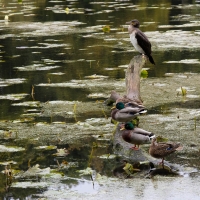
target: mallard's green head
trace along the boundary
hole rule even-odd
[[[129,130],[133,130],[135,126],[134,125],[132,122],[127,122],[125,125],[125,129]]]
[[[125,108],[125,106],[123,102],[118,102],[115,107],[119,110],[120,110],[124,108]]]

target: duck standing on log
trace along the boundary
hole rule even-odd
[[[142,129],[134,126],[135,125],[131,122],[127,122],[126,124],[125,122],[124,128],[119,129],[123,131],[122,136],[122,137],[125,141],[129,143],[134,144],[134,146],[130,148],[134,150],[139,150],[139,145],[143,144],[147,144],[151,142],[149,141],[156,136],[153,133]],[[138,144],[138,148],[137,146]]]
[[[138,20],[136,19],[133,20],[129,22],[126,22],[126,24],[129,24],[128,31],[130,35],[130,40],[132,44],[135,48],[136,50],[142,54],[144,54],[148,57],[150,62],[155,65],[155,63],[152,56],[151,55],[151,44],[148,39],[146,35],[139,29],[140,24]]]
[[[147,112],[143,107],[139,108],[141,107],[125,107],[125,104],[122,102],[118,102],[112,109],[111,115],[112,119],[113,119],[119,122],[126,122],[131,121],[131,120],[136,118],[139,115]]]
[[[166,142],[158,142],[157,143],[156,138],[153,138],[150,146],[149,153],[152,157],[156,158],[160,158],[162,159],[161,163],[164,167],[164,157],[165,157],[173,153],[178,150],[182,150],[182,146],[181,148],[180,143]]]

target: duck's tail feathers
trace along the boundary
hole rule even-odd
[[[145,109],[141,109],[139,112],[139,114],[143,114],[147,113],[147,110]]]
[[[183,150],[183,146],[179,146],[179,147],[175,149],[178,151],[179,151]]]
[[[155,63],[152,56],[151,55],[147,56],[149,57],[149,61],[153,64],[155,65]]]

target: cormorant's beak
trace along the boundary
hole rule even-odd
[[[132,22],[130,21],[125,23],[128,24],[130,25]]]

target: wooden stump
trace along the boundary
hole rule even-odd
[[[124,141],[122,138],[122,131],[120,131],[120,124],[122,123],[119,123],[116,129],[116,132],[113,141],[113,145],[114,153],[119,155],[123,157],[123,159],[127,159],[130,163],[135,163],[147,161],[149,162],[149,169],[152,169],[149,171],[149,175],[152,176],[157,173],[164,174],[178,174],[178,169],[171,164],[165,161],[165,165],[160,167],[160,160],[155,159],[150,156],[146,151],[141,148],[137,150],[130,149],[133,145]],[[117,102],[121,101],[125,103],[132,102],[143,106],[142,101],[140,94],[140,76],[142,68],[144,67],[147,59],[148,59],[146,56],[142,55],[137,55],[139,56],[134,56],[131,60],[127,68],[125,75],[126,89],[126,93],[123,97],[116,92],[112,90],[109,100],[109,102]],[[153,165],[153,170],[152,168]]]

